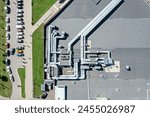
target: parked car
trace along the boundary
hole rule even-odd
[[[23,17],[23,14],[17,13],[17,17]]]
[[[7,14],[10,14],[10,7],[6,6],[4,8]]]
[[[18,53],[17,56],[22,57],[20,56],[24,56],[24,53]]]
[[[9,65],[8,67],[7,65],[6,70],[10,75],[12,72],[12,71]]]
[[[24,48],[25,47],[19,46],[15,49],[20,50],[24,50]]]
[[[43,99],[47,99],[45,98],[49,95],[45,92],[44,91],[41,97]]]
[[[8,67],[10,64],[10,59],[7,58],[5,61],[5,63]]]
[[[15,0],[18,2],[23,2],[23,0]]]
[[[24,20],[20,17],[17,17],[16,20],[18,21],[22,21]]]
[[[9,40],[10,38],[10,33],[6,32],[6,39]]]
[[[6,31],[10,31],[10,25],[6,25],[5,29]]]
[[[19,3],[19,2],[23,3],[23,0],[17,0],[17,3]]]
[[[17,41],[18,43],[22,43],[25,42],[21,39],[18,39]]]
[[[6,47],[9,48],[10,48],[10,43],[6,43]]]
[[[17,5],[18,10],[19,9],[23,9],[23,6],[19,6]]]
[[[8,5],[10,5],[10,0],[5,0],[5,4]]]
[[[9,76],[11,82],[14,82],[14,77],[11,73]]]
[[[18,53],[23,53],[25,51],[21,50],[17,50]]]
[[[17,13],[24,13],[23,9],[19,9],[18,8]]]
[[[24,5],[23,2],[17,2],[17,6],[23,6]]]
[[[11,48],[10,50],[10,54],[13,55],[14,55],[15,51],[15,48]]]
[[[24,35],[24,33],[22,32],[17,32],[17,36],[20,35]]]
[[[16,28],[19,29],[24,29],[24,26],[22,25],[16,25]]]
[[[10,51],[8,50],[6,50],[6,56],[10,56]]]
[[[8,17],[6,17],[5,21],[7,22],[5,23],[10,23],[10,18]]]
[[[22,35],[18,35],[18,37],[16,38],[20,39],[24,39],[24,36]]]
[[[21,21],[17,21],[16,24],[19,25],[23,25],[24,23],[22,20]]]

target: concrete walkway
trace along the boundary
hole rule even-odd
[[[37,21],[35,25],[33,25],[32,32],[33,33],[41,24],[45,24],[49,22],[51,20],[53,19],[51,18],[54,18],[67,4],[73,0],[65,0],[64,2],[60,4],[58,0],[43,16]]]
[[[25,45],[25,58],[24,56],[26,64],[25,65],[26,70],[25,75],[25,85],[26,99],[32,99],[33,97],[33,75],[32,64],[33,66],[32,61],[32,31],[31,33],[32,27],[32,23],[31,25],[32,21],[32,0],[25,0],[24,3],[24,13],[25,29],[25,41],[24,39]]]

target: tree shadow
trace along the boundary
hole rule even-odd
[[[9,79],[5,76],[2,76],[0,77],[2,81],[7,82],[8,80]]]

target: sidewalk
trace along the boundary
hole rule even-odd
[[[25,29],[25,38],[24,43],[25,41],[24,45],[25,43],[25,57],[24,57],[27,64],[25,66],[26,70],[25,75],[25,87],[26,99],[32,99],[33,97],[33,80],[32,65],[32,31],[31,33],[32,27],[32,23],[31,25],[32,21],[32,0],[25,0],[24,3],[24,13]]]
[[[52,21],[52,18],[54,18],[67,4],[73,0],[66,0],[66,1],[60,4],[58,0],[43,16],[34,24],[32,29],[32,33],[43,23],[44,24],[48,23],[51,19]]]

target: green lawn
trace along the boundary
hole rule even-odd
[[[43,83],[44,77],[44,38],[43,40],[44,32],[44,26],[42,25],[34,32],[32,38],[33,36],[33,82],[34,86],[33,84],[34,88],[34,97],[36,97],[40,96],[42,92],[41,91],[41,84]]]
[[[6,71],[6,64],[4,62],[6,58],[4,55],[5,55],[5,51],[6,49],[5,45],[6,41],[5,34],[5,16],[4,5],[5,5],[3,0],[0,0],[0,95],[6,97],[10,97],[12,93],[12,85],[9,79],[8,74]]]
[[[55,0],[32,0],[32,23],[35,24],[46,11],[57,1]]]
[[[18,68],[18,72],[21,82],[21,88],[22,98],[25,98],[26,97],[25,92],[25,68]]]

